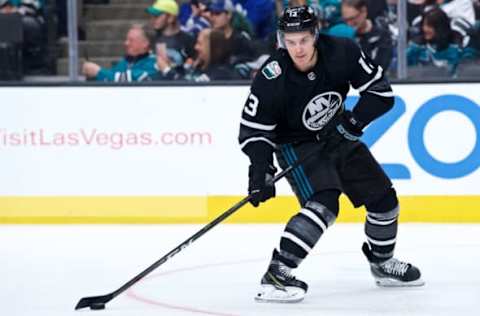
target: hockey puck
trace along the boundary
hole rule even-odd
[[[105,309],[105,304],[103,303],[93,303],[90,307],[91,310],[100,310]]]

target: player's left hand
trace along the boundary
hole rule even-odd
[[[364,126],[354,115],[351,111],[344,111],[340,118],[340,120],[336,127],[337,132],[342,135],[346,139],[352,141],[357,141],[363,134],[362,130]]]
[[[353,142],[358,141],[363,134],[362,130],[364,126],[361,122],[356,119],[354,115],[351,111],[344,111],[339,118],[337,123],[335,127],[331,133],[327,137],[325,148],[326,151],[332,150],[344,141],[351,141]]]

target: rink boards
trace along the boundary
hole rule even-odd
[[[0,223],[199,223],[209,221],[242,199],[246,193],[248,160],[240,151],[237,141],[240,114],[249,91],[247,86],[213,87],[0,87],[2,102],[0,106],[0,171],[2,175],[0,186]],[[401,220],[408,222],[480,222],[480,107],[479,84],[394,85],[396,100],[394,109],[366,129],[364,139],[393,181],[401,201]],[[246,206],[233,215],[229,222],[283,222],[299,208],[284,179],[277,187],[279,197],[256,209]],[[354,210],[346,199],[342,199],[341,221],[352,222],[363,220],[364,210]],[[359,97],[353,94],[345,101],[348,107],[353,105]]]

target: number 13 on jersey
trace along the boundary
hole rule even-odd
[[[247,114],[253,117],[254,116],[258,113],[257,112],[259,101],[258,99],[254,94],[250,93],[247,103],[245,104],[244,111]]]

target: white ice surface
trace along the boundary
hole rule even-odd
[[[383,289],[376,287],[360,249],[364,238],[362,224],[336,224],[326,233],[310,255],[296,272],[297,276],[307,282],[310,287],[304,302],[296,304],[276,304],[256,303],[253,299],[260,279],[265,270],[273,247],[277,245],[283,225],[234,225],[220,224],[167,262],[159,267],[133,287],[110,302],[105,310],[99,311],[84,310],[74,311],[74,306],[81,297],[107,294],[117,289],[200,229],[204,225],[147,225],[11,226],[0,226],[0,292],[1,314],[6,316],[129,315],[139,316],[180,315],[298,315],[302,316],[317,315],[480,315],[480,225],[454,225],[400,224],[396,257],[409,261],[420,267],[427,285],[422,288]]]

